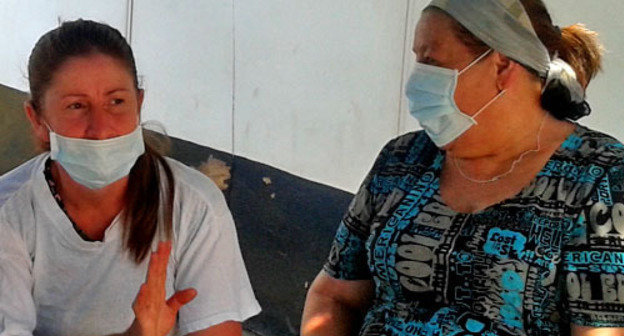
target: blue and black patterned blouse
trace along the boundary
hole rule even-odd
[[[611,137],[576,124],[576,129],[553,155],[535,179],[515,196],[475,214],[457,213],[445,205],[439,194],[440,174],[444,155],[423,132],[410,133],[394,140],[385,146],[350,206],[338,229],[325,269],[332,277],[349,280],[372,279],[375,286],[375,299],[364,320],[359,335],[441,335],[564,335],[569,333],[569,323],[588,326],[624,327],[624,145]]]

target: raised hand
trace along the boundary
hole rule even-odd
[[[193,300],[197,293],[195,289],[185,289],[177,292],[167,300],[165,287],[167,266],[171,249],[171,242],[160,242],[156,251],[151,254],[148,269],[146,282],[141,287],[133,305],[133,309],[135,314],[135,321],[131,329],[133,334],[137,334],[143,336],[160,336],[167,335],[174,327],[179,309],[192,300]]]

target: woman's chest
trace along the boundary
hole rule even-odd
[[[437,192],[435,184],[414,188],[402,195],[388,198],[385,204],[374,219],[367,245],[369,267],[377,286],[378,298],[387,302],[405,302],[417,306],[440,307],[448,305],[462,305],[474,313],[498,320],[505,321],[511,326],[519,327],[522,312],[527,309],[538,315],[549,316],[553,313],[558,284],[558,266],[561,260],[562,248],[575,228],[577,214],[567,214],[541,207],[537,204],[508,204],[491,208],[477,215],[458,214],[446,206]]]
[[[33,270],[33,295],[37,316],[37,325],[36,330],[38,334],[53,335],[105,334],[124,331],[132,322],[132,305],[140,286],[145,280],[147,268],[147,261],[137,264],[131,261],[125,252],[105,246],[99,249],[86,250],[75,250],[56,242],[44,250],[41,243],[34,259]],[[173,277],[168,277],[166,287],[168,295],[173,294]],[[171,263],[168,268],[168,274],[174,274]]]

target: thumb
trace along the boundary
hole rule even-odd
[[[193,300],[197,296],[197,291],[192,288],[187,289],[183,290],[177,292],[173,295],[167,300],[167,304],[170,308],[176,312],[183,306]]]

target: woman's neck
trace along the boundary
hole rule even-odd
[[[114,214],[113,217],[123,209],[126,189],[128,184],[128,177],[125,177],[101,189],[93,190],[86,187],[74,181],[64,169],[57,163],[53,161],[51,170],[53,178],[57,185],[57,190],[67,209],[70,214],[77,217],[81,214],[92,214],[96,216],[101,213],[102,218],[107,218]]]
[[[573,126],[568,122],[555,119],[546,111],[541,108],[505,111],[501,110],[491,112],[493,116],[501,116],[501,118],[482,126],[485,129],[470,130],[447,149],[447,159],[453,161],[457,167],[458,171],[476,180],[487,180],[507,173],[511,174],[510,169],[515,169],[515,165],[522,165],[524,161],[530,161],[532,156],[539,156],[542,151],[551,152],[557,149],[563,139],[573,130]]]

